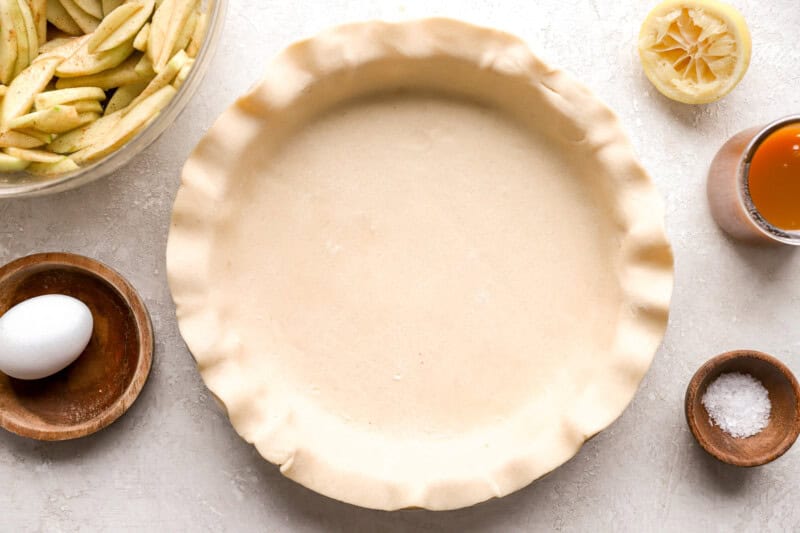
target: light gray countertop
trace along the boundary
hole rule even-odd
[[[0,531],[206,531],[313,531],[560,530],[785,531],[800,528],[800,445],[774,464],[744,471],[717,463],[695,445],[682,416],[684,388],[695,369],[708,358],[725,350],[749,347],[773,353],[800,373],[800,340],[795,309],[800,309],[800,255],[787,248],[747,248],[724,237],[712,222],[705,197],[705,172],[716,149],[735,132],[800,110],[800,11],[795,0],[733,0],[750,24],[754,44],[751,68],[740,86],[720,103],[695,108],[665,100],[651,87],[643,75],[634,49],[639,27],[654,1],[562,0],[494,0],[451,2],[445,0],[290,2],[232,0],[221,46],[200,90],[183,114],[157,142],[116,175],[75,191],[46,198],[0,202],[0,262],[41,251],[70,251],[96,258],[119,270],[138,288],[150,310],[156,333],[156,354],[151,377],[139,400],[123,418],[99,434],[71,443],[37,443],[0,431]],[[574,459],[544,479],[508,497],[459,511],[385,513],[359,509],[317,495],[286,479],[237,436],[205,388],[179,335],[165,275],[164,255],[171,208],[184,159],[217,115],[259,78],[269,58],[292,41],[338,23],[375,18],[396,19],[445,14],[521,34],[544,59],[575,74],[616,110],[666,203],[668,232],[676,252],[676,283],[669,329],[652,367],[631,406],[613,426],[586,445]]]

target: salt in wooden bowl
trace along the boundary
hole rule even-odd
[[[792,373],[782,362],[771,356],[760,352],[748,350],[739,350],[722,354],[706,362],[696,373],[688,385],[685,398],[685,413],[690,430],[702,448],[716,459],[735,466],[748,467],[758,466],[771,462],[785,453],[794,443],[800,433],[800,386]],[[745,438],[733,437],[711,422],[708,412],[701,401],[709,385],[721,375],[731,372],[748,374],[759,380],[768,391],[771,409],[768,425],[758,434]]]

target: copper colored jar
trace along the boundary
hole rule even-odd
[[[756,127],[745,130],[734,136],[725,143],[714,158],[708,175],[707,190],[712,215],[720,227],[732,237],[757,243],[768,243],[800,245],[800,231],[789,231],[775,227],[762,217],[755,206],[749,192],[749,169],[753,156],[763,141],[772,133],[788,125],[800,122],[800,114],[778,120],[763,127]]]

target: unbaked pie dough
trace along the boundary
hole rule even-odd
[[[290,47],[275,60],[262,83],[223,114],[188,160],[174,211],[167,256],[169,276],[182,333],[210,390],[223,402],[238,433],[291,478],[332,498],[372,508],[458,508],[517,490],[571,458],[584,441],[611,423],[629,403],[663,335],[672,285],[672,257],[663,231],[661,202],[610,111],[571,78],[540,63],[518,39],[502,33],[441,19],[397,24],[371,23],[341,27]]]

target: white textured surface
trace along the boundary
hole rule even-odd
[[[682,416],[683,389],[694,371],[706,358],[731,348],[754,348],[772,353],[800,372],[800,338],[795,331],[795,306],[800,304],[800,256],[789,249],[759,249],[739,245],[724,237],[712,223],[705,198],[705,171],[717,147],[734,132],[800,110],[800,52],[795,39],[800,16],[795,0],[736,0],[751,26],[754,45],[752,65],[741,86],[720,103],[697,108],[669,102],[653,91],[641,72],[634,50],[639,25],[654,2],[595,0],[487,1],[275,2],[232,0],[222,45],[199,94],[165,135],[118,175],[75,191],[50,198],[0,202],[0,262],[38,251],[72,251],[100,259],[123,272],[140,291],[152,313],[158,348],[150,381],[131,411],[106,431],[77,442],[46,444],[0,432],[1,531],[171,530],[348,531],[526,530],[543,529],[581,530],[782,531],[800,527],[800,447],[774,463],[758,469],[740,470],[714,462],[694,444]],[[320,497],[284,478],[236,435],[207,393],[177,332],[163,266],[169,214],[183,160],[217,114],[259,77],[268,58],[291,41],[337,23],[380,17],[393,19],[428,15],[448,15],[502,28],[527,38],[535,52],[551,63],[571,71],[617,111],[667,203],[667,228],[677,253],[677,277],[670,327],[664,344],[630,409],[608,430],[587,444],[575,459],[546,478],[508,497],[464,510],[444,513],[413,511],[392,514],[361,510]]]

